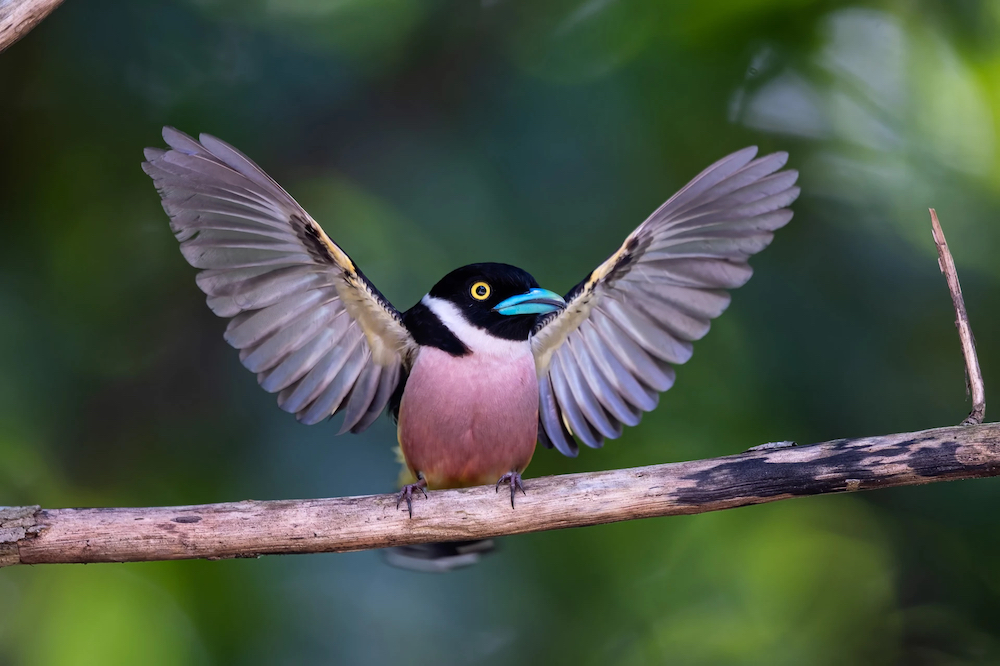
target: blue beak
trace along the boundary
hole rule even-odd
[[[545,314],[564,309],[567,305],[562,297],[551,291],[539,288],[533,288],[527,292],[506,299],[496,305],[493,310],[503,315]]]

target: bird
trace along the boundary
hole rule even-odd
[[[706,168],[629,233],[622,245],[564,295],[540,287],[528,271],[503,263],[474,263],[445,274],[413,307],[400,312],[329,235],[281,186],[239,150],[207,133],[195,138],[167,126],[161,134],[168,148],[146,148],[142,168],[152,178],[183,256],[197,270],[196,281],[213,313],[229,320],[223,336],[265,390],[277,394],[278,407],[313,425],[343,411],[339,433],[361,433],[386,411],[396,421],[399,450],[410,479],[397,493],[397,509],[404,501],[412,519],[414,498],[428,490],[490,484],[509,488],[512,509],[517,492],[526,492],[522,477],[538,444],[575,458],[581,444],[598,449],[657,406],[660,394],[674,386],[676,366],[690,360],[693,345],[730,303],[729,291],[745,284],[753,274],[747,260],[770,244],[776,231],[792,219],[791,203],[799,196],[796,170],[785,169],[788,153],[778,152],[759,157],[753,145],[733,153]],[[408,554],[427,561],[478,558],[479,543],[465,542]]]

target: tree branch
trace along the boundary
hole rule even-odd
[[[959,333],[962,350],[966,365],[967,390],[971,393],[973,404],[972,411],[962,423],[967,425],[983,423],[985,415],[985,395],[984,384],[973,337],[955,264],[936,213],[932,207],[929,211],[931,217],[932,233],[939,256],[939,268],[945,276],[956,314],[955,324]]]
[[[30,31],[56,8],[64,0],[0,0],[0,53],[6,49]]]
[[[473,539],[670,515],[693,514],[798,497],[1000,475],[1000,424],[984,424],[834,441],[808,446],[755,451],[719,458],[610,471],[529,479],[527,496],[518,496],[516,510],[490,486],[431,492],[428,499],[415,500],[413,519],[397,507],[394,494],[314,500],[254,501],[183,507],[46,510],[35,507],[0,508],[0,565],[58,563],[82,563],[249,557],[262,555],[352,551],[426,542]]]

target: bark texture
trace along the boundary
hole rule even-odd
[[[25,35],[54,10],[64,0],[0,0],[0,53]]]
[[[528,496],[518,496],[516,509],[491,486],[429,492],[429,499],[415,498],[412,520],[403,508],[397,509],[394,494],[309,500],[252,501],[196,506],[142,508],[42,509],[33,506],[0,508],[0,565],[145,561],[201,558],[216,559],[278,554],[341,552],[427,542],[473,539],[661,516],[699,513],[798,497],[1000,475],[1000,424],[992,423],[826,442],[814,445],[764,449],[721,458],[526,480]]]

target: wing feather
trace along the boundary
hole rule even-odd
[[[582,335],[575,334],[575,338],[571,336],[570,347],[573,351],[581,374],[586,381],[591,393],[611,417],[617,420],[618,424],[635,425],[639,422],[639,413],[630,408],[605,374],[599,367],[589,348],[585,339]],[[607,419],[609,431],[620,433],[621,427]]]
[[[343,353],[346,359],[340,369],[328,381],[305,412],[301,419],[303,423],[314,424],[326,419],[329,415],[339,411],[345,399],[352,389],[370,359],[370,350],[362,342],[363,338],[358,335],[350,352]]]
[[[230,319],[224,339],[240,351],[241,362],[256,374],[263,389],[279,393],[278,404],[306,423],[316,423],[343,409],[347,412],[343,428],[357,433],[368,427],[383,410],[401,378],[401,369],[416,348],[398,313],[324,230],[272,179],[241,152],[217,138],[202,133],[198,140],[167,126],[162,135],[170,149],[146,148],[143,169],[154,181],[185,259],[200,271],[196,283],[206,293],[208,305],[218,315]]]
[[[365,412],[355,425],[351,427],[351,431],[360,432],[366,429],[376,420],[388,403],[394,391],[400,380],[401,369],[399,365],[381,367],[377,390]]]
[[[344,421],[338,434],[343,434],[355,427],[367,411],[378,390],[378,386],[381,376],[382,368],[372,363],[366,363],[351,390],[350,394],[346,402]]]
[[[552,384],[551,372],[539,377],[540,415],[539,440],[549,448],[554,447],[566,456],[575,457],[578,453],[578,446],[572,434],[567,428],[556,400]]]
[[[603,444],[603,437],[592,428],[583,413],[583,409],[580,404],[575,398],[570,387],[570,383],[565,366],[572,362],[569,356],[559,356],[553,360],[551,375],[553,391],[562,413],[566,429],[590,447],[599,449]]]
[[[795,170],[778,171],[787,163],[787,153],[776,153],[756,159],[755,146],[734,153],[710,166],[668,200],[627,237],[623,245],[566,296],[567,308],[540,321],[531,340],[539,377],[540,405],[539,414],[540,442],[573,457],[579,452],[573,436],[592,448],[620,435],[624,426],[637,424],[643,412],[656,408],[659,392],[669,390],[675,381],[674,365],[685,363],[692,356],[692,343],[707,334],[711,320],[720,315],[731,301],[728,291],[746,283],[753,274],[747,260],[771,243],[775,231],[788,223],[793,213],[787,208],[799,195]]]
[[[587,382],[580,364],[579,357],[572,352],[580,343],[578,335],[574,334],[567,342],[567,348],[570,353],[566,355],[565,367],[567,382],[572,395],[590,426],[603,437],[614,438],[621,435],[621,427],[619,423],[612,423],[600,402]]]

